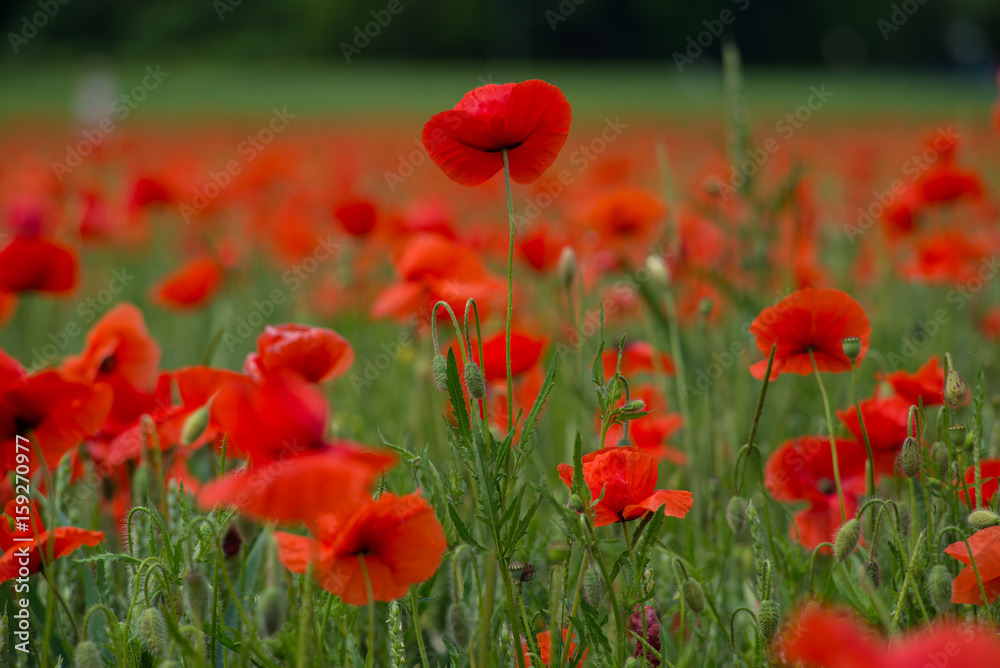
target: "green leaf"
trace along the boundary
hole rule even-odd
[[[540,390],[526,419],[522,432],[520,442],[525,443],[530,439],[534,432],[537,421],[541,413],[554,385],[556,372],[558,365],[558,356],[554,355],[550,363],[549,368]]]
[[[453,504],[449,503],[448,508],[449,515],[454,523],[460,538],[466,543],[477,548],[481,551],[486,551],[486,548],[484,547],[473,538],[470,532],[458,514]]]

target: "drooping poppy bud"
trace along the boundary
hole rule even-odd
[[[774,637],[778,629],[780,622],[780,612],[777,603],[772,600],[763,600],[760,605],[757,617],[757,623],[759,631],[766,641],[771,641]]]
[[[97,646],[93,641],[87,640],[83,640],[77,644],[74,653],[74,664],[75,668],[103,668],[105,664]]]
[[[873,590],[877,590],[879,588],[881,581],[880,569],[878,563],[874,561],[866,561],[863,567],[862,576],[862,585],[866,584],[870,585]]]
[[[932,603],[937,611],[941,612],[951,605],[952,583],[952,578],[947,568],[940,564],[933,567],[928,573],[926,580],[927,591]]]
[[[740,534],[745,527],[747,522],[747,502],[745,498],[737,495],[732,497],[726,507],[726,520],[730,528],[734,534]]]
[[[960,407],[965,402],[968,391],[968,386],[963,377],[948,364],[948,372],[945,379],[944,390],[944,398],[949,407],[953,409]]]
[[[921,456],[918,442],[914,437],[908,436],[903,442],[900,452],[897,458],[897,464],[900,471],[908,478],[914,478],[919,474],[921,466]]]
[[[434,383],[438,389],[444,392],[448,392],[447,381],[447,359],[439,353],[434,355],[432,362],[432,371]]]
[[[981,508],[973,511],[968,516],[967,521],[970,528],[974,532],[978,532],[986,528],[1000,524],[1000,516],[988,509]]]
[[[705,611],[706,601],[704,590],[701,584],[693,578],[688,577],[684,582],[682,586],[682,594],[685,605],[696,614],[700,614]]]
[[[476,399],[481,399],[485,397],[486,391],[485,384],[482,372],[479,366],[476,362],[470,360],[465,366],[465,377],[470,396]]]
[[[139,620],[139,634],[143,647],[150,653],[159,658],[164,658],[168,650],[168,637],[165,620],[161,611],[157,608],[151,607],[144,609]]]
[[[838,532],[835,541],[835,547],[834,552],[835,558],[839,563],[843,563],[855,549],[860,539],[861,533],[861,525],[857,518],[852,518],[845,523]]]
[[[601,601],[604,595],[604,583],[597,571],[589,569],[584,573],[583,588],[583,593],[585,598],[589,604],[596,607]]]

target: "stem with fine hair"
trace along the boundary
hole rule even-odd
[[[846,509],[839,468],[836,440],[834,433],[831,409],[827,393],[820,374],[813,350],[810,346],[809,355],[820,390],[824,406],[833,467],[835,485],[838,496],[842,522],[846,522]]]
[[[514,242],[514,214],[510,183],[510,173],[508,152],[505,147],[502,152],[509,219],[509,235],[507,273],[507,298],[505,346],[507,393],[507,428],[511,429],[513,425],[512,363],[511,329],[512,323],[513,299],[513,264]]]

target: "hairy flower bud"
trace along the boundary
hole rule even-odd
[[[696,580],[689,577],[684,582],[682,586],[682,594],[685,605],[696,614],[700,614],[705,611],[706,601],[704,590],[701,584]]]
[[[928,573],[926,580],[926,586],[929,597],[936,610],[940,612],[944,611],[951,603],[952,585],[952,578],[947,568],[943,565],[935,565]]]
[[[476,362],[470,360],[465,366],[465,378],[470,396],[476,399],[481,399],[485,397],[486,391],[484,378],[481,370],[479,366]]]
[[[734,534],[740,534],[747,524],[747,518],[746,514],[747,508],[747,502],[745,498],[737,495],[732,497],[727,505],[725,513],[727,523]]]
[[[278,587],[272,586],[265,588],[258,602],[258,621],[261,634],[265,637],[271,637],[277,632],[285,620],[287,603],[286,593]]]
[[[969,526],[974,532],[978,532],[986,528],[1000,524],[1000,516],[988,509],[980,508],[971,512],[968,516],[967,521]]]
[[[74,664],[75,668],[103,668],[105,664],[97,646],[93,641],[87,640],[83,640],[77,644],[74,653]]]
[[[570,494],[570,504],[571,508],[577,512],[582,512],[585,508],[585,506],[579,495],[575,494]]]
[[[914,478],[919,474],[921,466],[921,457],[919,445],[917,439],[911,436],[907,436],[904,440],[897,459],[897,465],[900,471],[908,478]]]
[[[949,407],[954,409],[959,407],[965,402],[968,391],[968,386],[963,376],[949,366],[949,370],[945,378],[944,389],[944,398]]]
[[[582,586],[584,597],[589,604],[596,607],[601,601],[604,595],[604,583],[597,571],[588,568],[584,575],[583,586]]]
[[[447,379],[447,361],[445,357],[439,353],[434,355],[432,362],[432,373],[434,382],[437,388],[444,392],[448,392]]]
[[[142,611],[139,620],[139,635],[143,646],[150,654],[163,659],[168,652],[168,638],[165,620],[161,611],[157,608],[149,607]]]
[[[881,581],[880,570],[878,563],[874,561],[866,561],[863,567],[862,576],[862,585],[869,584],[874,591],[878,589]]]
[[[780,613],[778,605],[772,600],[763,600],[760,605],[757,617],[757,622],[758,630],[766,641],[771,641],[774,637],[778,629],[780,622]]]
[[[861,524],[856,518],[852,518],[845,523],[840,529],[836,535],[834,552],[835,558],[839,563],[844,563],[857,546],[861,535]]]
[[[202,573],[196,569],[192,569],[186,575],[184,581],[184,590],[187,607],[192,619],[199,625],[205,621],[212,597],[211,585]]]

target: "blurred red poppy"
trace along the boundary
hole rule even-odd
[[[353,236],[362,237],[367,236],[375,227],[378,214],[375,204],[370,199],[352,198],[341,202],[334,207],[333,214],[335,218],[347,232]]]
[[[436,572],[447,545],[443,530],[433,510],[418,493],[399,497],[387,491],[377,500],[358,501],[352,509],[320,517],[312,528],[317,539],[280,532],[275,533],[281,561],[291,572],[304,573],[311,562],[316,581],[327,590],[339,596],[346,603],[359,606],[368,604],[369,600],[361,558],[368,577],[374,600],[389,601],[403,597],[411,585],[428,579]]]
[[[112,382],[120,379],[138,390],[151,391],[156,383],[161,351],[160,347],[148,332],[142,312],[131,303],[119,303],[94,324],[87,336],[81,355],[66,357],[61,367],[68,377],[89,383],[101,381]]]
[[[17,578],[21,575],[20,570],[26,567],[31,575],[42,570],[43,560],[57,559],[67,555],[83,546],[95,546],[104,540],[104,533],[73,527],[59,527],[52,529],[45,529],[33,503],[28,505],[30,517],[16,514],[17,507],[12,500],[6,504],[5,516],[0,518],[0,549],[4,550],[0,558],[0,583]],[[29,527],[27,531],[13,531],[9,520],[28,521]]]
[[[594,509],[596,527],[636,519],[650,512],[658,512],[661,508],[666,516],[684,517],[693,505],[692,492],[673,490],[655,490],[658,475],[656,458],[641,449],[632,447],[607,447],[583,456],[583,475],[594,500],[600,498],[603,490],[603,499]],[[567,486],[572,487],[573,467],[562,463],[558,467],[560,477]]]
[[[191,309],[196,308],[210,301],[215,294],[223,278],[223,270],[217,261],[208,257],[198,257],[187,262],[165,277],[151,289],[152,298],[156,302],[166,307],[178,309]]]
[[[296,324],[285,324],[267,327],[257,340],[257,352],[247,355],[244,367],[246,374],[260,383],[269,372],[286,372],[295,373],[311,383],[319,383],[343,375],[354,361],[354,353],[350,343],[336,332],[330,329]]]
[[[540,80],[530,80],[520,83],[490,84],[474,89],[466,94],[453,109],[433,116],[425,125],[422,134],[423,143],[432,159],[450,179],[462,185],[473,186],[483,183],[503,168],[502,150],[507,150],[511,177],[515,182],[525,184],[534,181],[551,166],[567,138],[571,119],[571,109],[563,94],[557,87]]]
[[[818,371],[843,372],[851,369],[850,360],[843,351],[843,339],[853,337],[861,339],[861,351],[857,359],[862,360],[868,348],[870,332],[869,320],[860,305],[843,291],[826,288],[806,288],[793,293],[774,306],[764,309],[752,323],[749,330],[755,337],[759,349],[767,356],[775,342],[777,347],[771,374],[772,380],[784,372],[805,375],[813,373],[813,365],[809,355],[812,351]],[[767,359],[751,365],[751,373],[757,378],[762,378],[766,370]]]
[[[891,384],[896,394],[909,404],[918,405],[921,399],[925,407],[943,404],[944,373],[937,356],[931,356],[924,365],[912,373],[901,370],[888,374],[878,373],[879,378]]]
[[[640,341],[632,341],[625,344],[622,356],[621,373],[628,379],[634,380],[634,376],[641,373],[664,373],[670,375],[675,374],[675,366],[671,357],[664,352],[657,355],[651,343]],[[603,352],[602,363],[606,380],[611,378],[617,370],[618,350],[614,349]]]
[[[540,656],[539,658],[544,666],[549,666],[551,661],[552,647],[551,631],[544,631],[536,634],[536,639]],[[525,661],[525,665],[530,668],[532,665],[528,643],[522,639],[521,644],[522,653]],[[577,641],[574,639],[569,641],[568,656],[572,657],[577,650]],[[576,665],[576,668],[581,668],[584,664],[587,653],[585,649],[579,661]],[[569,631],[563,628],[561,632],[564,644],[567,640]]]
[[[892,395],[884,397],[873,396],[858,403],[875,460],[876,472],[892,476],[895,468],[895,460],[907,435],[910,402],[898,396]],[[851,407],[837,411],[837,416],[853,435],[857,443],[864,444],[864,437],[858,418],[857,408]]]
[[[979,579],[981,579],[986,598],[986,603],[994,603],[1000,596],[1000,526],[992,526],[979,531],[968,538],[968,548],[965,541],[959,541],[947,546],[945,552],[967,566],[955,578],[952,583],[952,603],[983,605],[982,593],[979,587]],[[974,557],[976,568],[971,565]],[[969,546],[972,552],[970,556]]]
[[[44,238],[25,236],[17,236],[0,251],[0,292],[14,293],[34,291],[39,292],[64,293],[71,291],[77,286],[79,264],[75,252],[71,249]]]
[[[539,360],[546,342],[546,338],[536,338],[527,333],[518,331],[511,331],[511,372],[513,376],[517,376],[535,367]],[[505,332],[501,331],[483,341],[483,359],[481,363],[483,373],[486,381],[497,381],[506,379],[506,351]],[[472,356],[477,362],[479,357],[477,341],[472,340]]]
[[[980,473],[982,484],[983,499],[979,502],[975,484],[975,465],[969,466],[965,473],[965,480],[970,498],[966,499],[963,489],[959,493],[959,498],[968,502],[971,508],[988,507],[1000,486],[1000,459],[982,459],[980,463]]]

